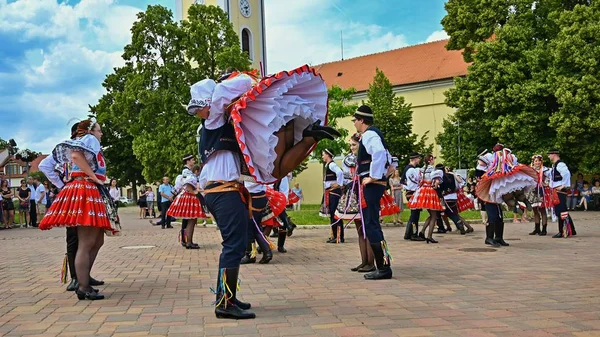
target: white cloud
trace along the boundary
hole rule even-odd
[[[391,32],[378,25],[352,21],[344,14],[337,14],[334,0],[278,1],[271,0],[265,4],[267,33],[267,52],[268,72],[271,73],[299,66],[306,63],[314,65],[341,59],[342,53],[340,32],[343,32],[344,58],[349,58],[407,46],[407,40],[404,35]],[[332,10],[336,15],[331,15]]]
[[[449,35],[443,30],[438,30],[440,31],[435,31],[427,37],[426,41],[424,42],[432,42],[437,41],[444,40],[449,38]]]

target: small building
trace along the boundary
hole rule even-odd
[[[8,149],[0,150],[0,179],[9,181],[9,186],[15,191],[20,185],[20,181],[27,178],[28,173],[38,172],[39,163],[49,155],[41,155],[39,156],[31,162],[26,162],[16,158],[14,155],[10,155]]]

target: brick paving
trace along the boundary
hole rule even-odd
[[[215,284],[220,235],[214,227],[198,228],[195,234],[200,250],[184,250],[176,241],[177,229],[163,230],[138,219],[131,208],[121,210],[124,221],[124,236],[106,239],[92,274],[108,283],[100,289],[108,298],[102,301],[78,301],[73,293],[66,292],[58,280],[65,247],[64,228],[43,232],[36,229],[16,229],[0,232],[0,336],[377,336],[442,336],[446,337],[533,336],[600,336],[600,261],[597,248],[600,244],[599,213],[574,213],[579,236],[568,239],[527,236],[533,224],[507,224],[505,236],[512,246],[489,252],[460,251],[466,248],[483,248],[483,226],[475,225],[476,232],[465,237],[454,233],[435,236],[441,243],[436,245],[402,241],[404,228],[384,228],[393,258],[394,279],[370,282],[348,269],[360,263],[355,230],[348,228],[345,245],[324,244],[328,229],[298,229],[287,243],[288,254],[276,254],[271,264],[242,266],[241,298],[252,303],[258,319],[246,321],[217,320],[210,303],[215,299],[208,289]],[[155,246],[147,249],[121,249],[122,246]],[[550,224],[551,234],[555,234],[556,224]]]

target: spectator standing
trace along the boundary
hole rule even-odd
[[[138,199],[137,203],[139,207],[139,218],[141,219],[146,217],[147,205],[146,193],[146,189],[144,186],[139,192]]]
[[[393,221],[394,225],[398,224],[403,225],[400,215],[403,207],[403,197],[402,192],[403,190],[401,182],[401,177],[399,171],[395,169],[393,176],[389,180],[389,184],[391,188],[392,195],[394,199],[395,204],[400,208],[400,212],[394,213],[393,217],[394,219]]]
[[[19,200],[19,214],[20,216],[19,223],[22,227],[23,225],[27,226],[28,222],[29,212],[29,207],[30,203],[29,203],[31,192],[29,188],[28,188],[24,179],[21,179],[20,186],[17,190],[17,196]]]
[[[109,193],[114,202],[115,206],[118,211],[119,200],[121,196],[121,194],[120,189],[119,189],[117,180],[113,178],[113,179],[110,180]]]
[[[293,210],[295,211],[299,211],[301,208],[301,204],[304,199],[303,198],[303,192],[301,187],[300,189],[299,183],[296,183],[292,189],[292,192],[298,196],[299,200],[295,203],[293,205]]]
[[[36,204],[37,196],[36,192],[37,190],[37,186],[34,181],[32,177],[27,178],[27,186],[30,190],[31,192],[29,202],[29,213],[30,217],[29,218],[30,221],[28,226],[37,227],[37,209]]]
[[[149,187],[146,187],[146,200],[148,212],[149,216],[155,217],[154,216],[155,212],[154,211],[154,202],[155,196],[151,186],[147,186]]]
[[[159,187],[158,191],[161,196],[161,226],[164,230],[164,228],[173,228],[171,225],[171,221],[170,217],[166,214],[173,200],[174,193],[173,186],[169,184],[169,177],[163,177],[163,183]]]
[[[0,189],[2,198],[3,209],[4,229],[12,229],[12,225],[14,221],[14,205],[12,200],[14,196],[14,194],[8,186],[8,180],[2,180]]]
[[[46,189],[45,185],[40,183],[38,177],[34,178],[34,182],[36,186],[36,199],[35,199],[37,215],[37,219],[41,220],[42,219],[46,212]]]

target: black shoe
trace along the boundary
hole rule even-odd
[[[563,234],[562,233],[558,233],[553,236],[551,237],[554,238],[562,238],[563,236]]]
[[[370,268],[366,267],[368,266],[363,266],[363,267],[358,269],[357,271],[360,273],[368,273],[376,271],[376,267],[374,265]]]
[[[68,291],[76,291],[78,288],[78,283],[76,279],[71,279],[71,280],[69,284],[66,289]]]
[[[437,229],[436,233],[440,234],[444,234],[447,233],[447,230],[445,229],[438,228],[438,231]]]
[[[418,235],[418,237],[424,240],[425,240],[425,237],[423,232],[419,232]]]
[[[167,225],[166,228],[173,228],[173,226],[171,225]]]
[[[529,235],[539,235],[542,233],[537,229],[535,229],[535,230],[529,233]]]
[[[163,225],[161,225],[161,229],[165,229],[165,226]]]
[[[251,304],[246,302],[243,302],[235,298],[232,302],[241,309],[244,310],[248,310],[251,308]]]
[[[311,124],[304,129],[302,135],[303,138],[310,137],[314,138],[317,142],[323,139],[327,139],[334,140],[336,136],[335,137],[332,133],[328,133],[329,129],[334,130],[329,127],[324,127],[320,126],[320,120],[317,120],[315,123]]]
[[[105,284],[105,282],[101,280],[97,280],[92,277],[90,277],[89,281],[89,285],[92,286],[101,286]]]
[[[284,247],[285,242],[287,237],[287,233],[283,231],[279,231],[278,234],[278,240],[277,244],[278,248],[277,248],[280,253],[286,253],[287,251]]]
[[[92,301],[97,300],[101,300],[105,298],[104,295],[100,294],[92,289],[92,290],[88,292],[84,292],[77,289],[76,292],[77,296],[79,300],[90,300]]]
[[[542,230],[539,234],[540,236],[544,236],[547,235],[547,225],[543,225]]]
[[[409,239],[412,241],[425,241],[425,238],[420,236],[413,236]]]
[[[439,242],[432,238],[427,238],[425,239],[427,243],[427,244],[432,243],[436,244],[437,243]]]
[[[331,238],[327,240],[326,243],[336,243],[337,241],[337,239],[335,238]]]
[[[279,247],[277,248],[278,252],[283,253],[287,253],[287,250],[283,247]]]
[[[339,137],[342,135],[338,131],[331,127],[327,126],[322,126],[318,123],[320,123],[320,121],[316,124],[317,125],[313,124],[313,129],[318,130],[324,131],[334,136],[335,137]]]
[[[215,312],[216,318],[231,319],[252,319],[257,318],[255,314],[242,309],[236,305],[229,304],[227,307],[220,306],[215,308]]]
[[[297,226],[297,225],[292,222],[291,220],[292,219],[288,217],[288,219],[290,226],[287,233],[287,236],[290,237],[292,236],[293,232]]]
[[[365,274],[364,277],[365,279],[370,280],[391,279],[392,277],[392,271],[390,267],[387,267],[382,269],[378,269],[372,272]]]
[[[500,247],[500,244],[495,241],[495,240],[488,238],[485,239],[485,244],[488,245],[490,245],[494,247]]]
[[[352,268],[351,267],[351,271],[355,272],[359,270],[360,268],[364,267],[364,265],[366,264],[362,263],[356,267]]]
[[[458,229],[460,230],[460,234],[463,235],[464,235],[468,232],[463,228]]]
[[[248,255],[243,255],[245,256],[241,259],[240,264],[251,264],[256,262],[256,258],[255,257],[253,258]]]
[[[470,233],[474,232],[474,230],[471,226],[471,228],[469,228],[465,231],[466,233]]]
[[[502,246],[509,246],[509,244],[502,239],[495,239],[494,241],[501,245]]]
[[[259,264],[267,264],[272,260],[273,256],[272,252],[273,251],[269,250],[268,251],[264,253],[260,261],[259,260]]]
[[[196,244],[188,244],[190,245],[186,245],[186,249],[189,249],[196,250],[200,249],[200,246]]]

